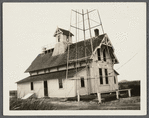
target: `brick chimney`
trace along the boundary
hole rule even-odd
[[[99,29],[95,29],[94,31],[95,33],[95,37],[98,36],[99,36]]]

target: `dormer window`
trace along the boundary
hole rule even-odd
[[[58,35],[58,42],[60,42],[60,35]]]
[[[66,36],[66,41],[69,42],[69,36]]]

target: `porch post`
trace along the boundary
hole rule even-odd
[[[116,91],[116,98],[119,99],[119,91]]]

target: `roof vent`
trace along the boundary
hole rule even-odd
[[[99,36],[99,29],[95,29],[94,31],[95,33],[95,37],[98,36]]]

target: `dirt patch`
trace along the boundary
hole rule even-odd
[[[55,108],[55,110],[140,110],[140,97],[132,97],[130,98],[120,98],[119,100],[115,100],[107,102],[106,102],[99,104],[97,102],[91,101],[88,102],[84,101],[76,102],[78,101],[74,101],[58,102],[54,101],[50,102]]]

